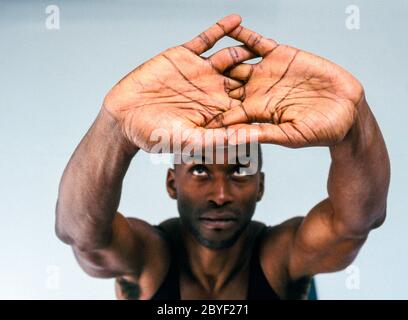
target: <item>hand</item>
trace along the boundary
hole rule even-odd
[[[243,123],[259,123],[251,126],[257,135],[260,142],[273,143],[295,148],[299,147],[323,145],[327,146],[335,144],[343,140],[354,121],[357,106],[364,96],[363,88],[359,82],[349,73],[340,67],[329,61],[317,56],[286,45],[279,45],[273,40],[267,39],[254,32],[239,25],[229,36],[244,43],[248,48],[263,58],[258,64],[241,64],[231,69],[228,75],[237,80],[246,81],[246,85],[230,92],[230,97],[243,100],[242,104],[231,109],[219,116],[225,126]],[[220,121],[208,124],[209,129]]]
[[[182,45],[171,48],[161,53],[132,71],[115,85],[107,95],[104,101],[104,106],[108,112],[116,118],[125,137],[134,145],[149,152],[157,141],[151,141],[152,133],[157,129],[164,130],[169,133],[171,139],[174,126],[178,126],[181,132],[191,129],[196,130],[202,136],[210,129],[203,129],[209,122],[216,123],[213,119],[218,115],[241,103],[241,101],[228,96],[228,92],[242,86],[241,82],[229,78],[221,74],[230,67],[255,56],[251,51],[242,46],[222,49],[208,58],[199,57],[220,39],[237,27],[242,19],[237,15],[230,15],[221,20],[192,40]],[[182,137],[182,145],[192,143],[193,135]],[[217,133],[226,136],[226,129],[219,129]],[[215,128],[222,127],[219,123]]]

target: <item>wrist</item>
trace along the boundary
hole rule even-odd
[[[112,148],[117,149],[132,158],[139,150],[137,146],[127,139],[121,128],[120,123],[106,108],[103,104],[95,122],[96,122],[97,131],[101,136],[101,140],[108,144],[110,144]]]
[[[348,132],[342,141],[335,145],[330,147],[332,155],[341,155],[346,158],[351,156],[354,157],[365,153],[368,149],[372,147],[373,143],[376,143],[376,138],[378,135],[379,129],[375,119],[364,96],[363,95],[356,107],[356,111],[353,123]],[[346,148],[349,152],[344,152]]]

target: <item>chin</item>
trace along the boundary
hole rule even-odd
[[[230,239],[219,241],[218,239],[217,241],[211,240],[204,238],[197,238],[200,244],[208,248],[209,249],[215,250],[226,249],[232,246],[236,241],[236,239]]]
[[[210,249],[226,249],[234,245],[238,239],[242,232],[241,229],[233,230],[204,230],[207,232],[201,232],[196,229],[193,235],[198,242],[202,245]]]

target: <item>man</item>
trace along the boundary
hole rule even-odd
[[[390,170],[388,155],[381,132],[365,98],[363,87],[351,74],[331,62],[309,53],[277,43],[241,26],[241,17],[231,14],[189,42],[167,50],[135,69],[119,82],[107,95],[99,115],[75,151],[65,170],[61,181],[57,206],[56,233],[60,239],[71,246],[80,265],[91,276],[104,278],[115,277],[118,299],[284,299],[305,297],[311,277],[319,273],[341,270],[352,262],[371,230],[380,226],[385,219]],[[328,146],[332,160],[328,181],[328,197],[313,207],[305,217],[296,217],[273,227],[251,220],[257,201],[261,200],[264,190],[264,174],[261,170],[261,155],[250,157],[247,164],[229,158],[227,150],[222,153],[223,163],[212,163],[205,151],[200,154],[205,161],[182,161],[167,172],[167,192],[177,201],[180,218],[168,219],[156,227],[138,218],[127,218],[117,211],[123,179],[131,161],[140,149],[151,152],[157,143],[152,137],[158,129],[170,133],[169,150],[176,153],[174,126],[189,134],[181,135],[181,147],[201,142],[206,151],[218,139],[232,146],[251,146],[253,141],[278,144],[292,148],[319,146]],[[207,58],[199,56],[227,34],[244,45],[223,49]],[[256,56],[263,58],[258,64],[247,64],[243,62]],[[254,172],[247,172],[254,161],[258,163]]]

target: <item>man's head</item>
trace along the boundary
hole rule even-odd
[[[248,145],[238,148],[218,150],[210,154],[203,152],[198,156],[183,158],[173,168],[168,170],[167,179],[167,190],[171,198],[176,199],[180,216],[181,222],[200,244],[212,249],[227,248],[234,244],[250,222],[255,210],[256,204],[262,198],[264,189],[264,175],[261,171],[262,161],[261,149],[259,144],[253,145]]]

